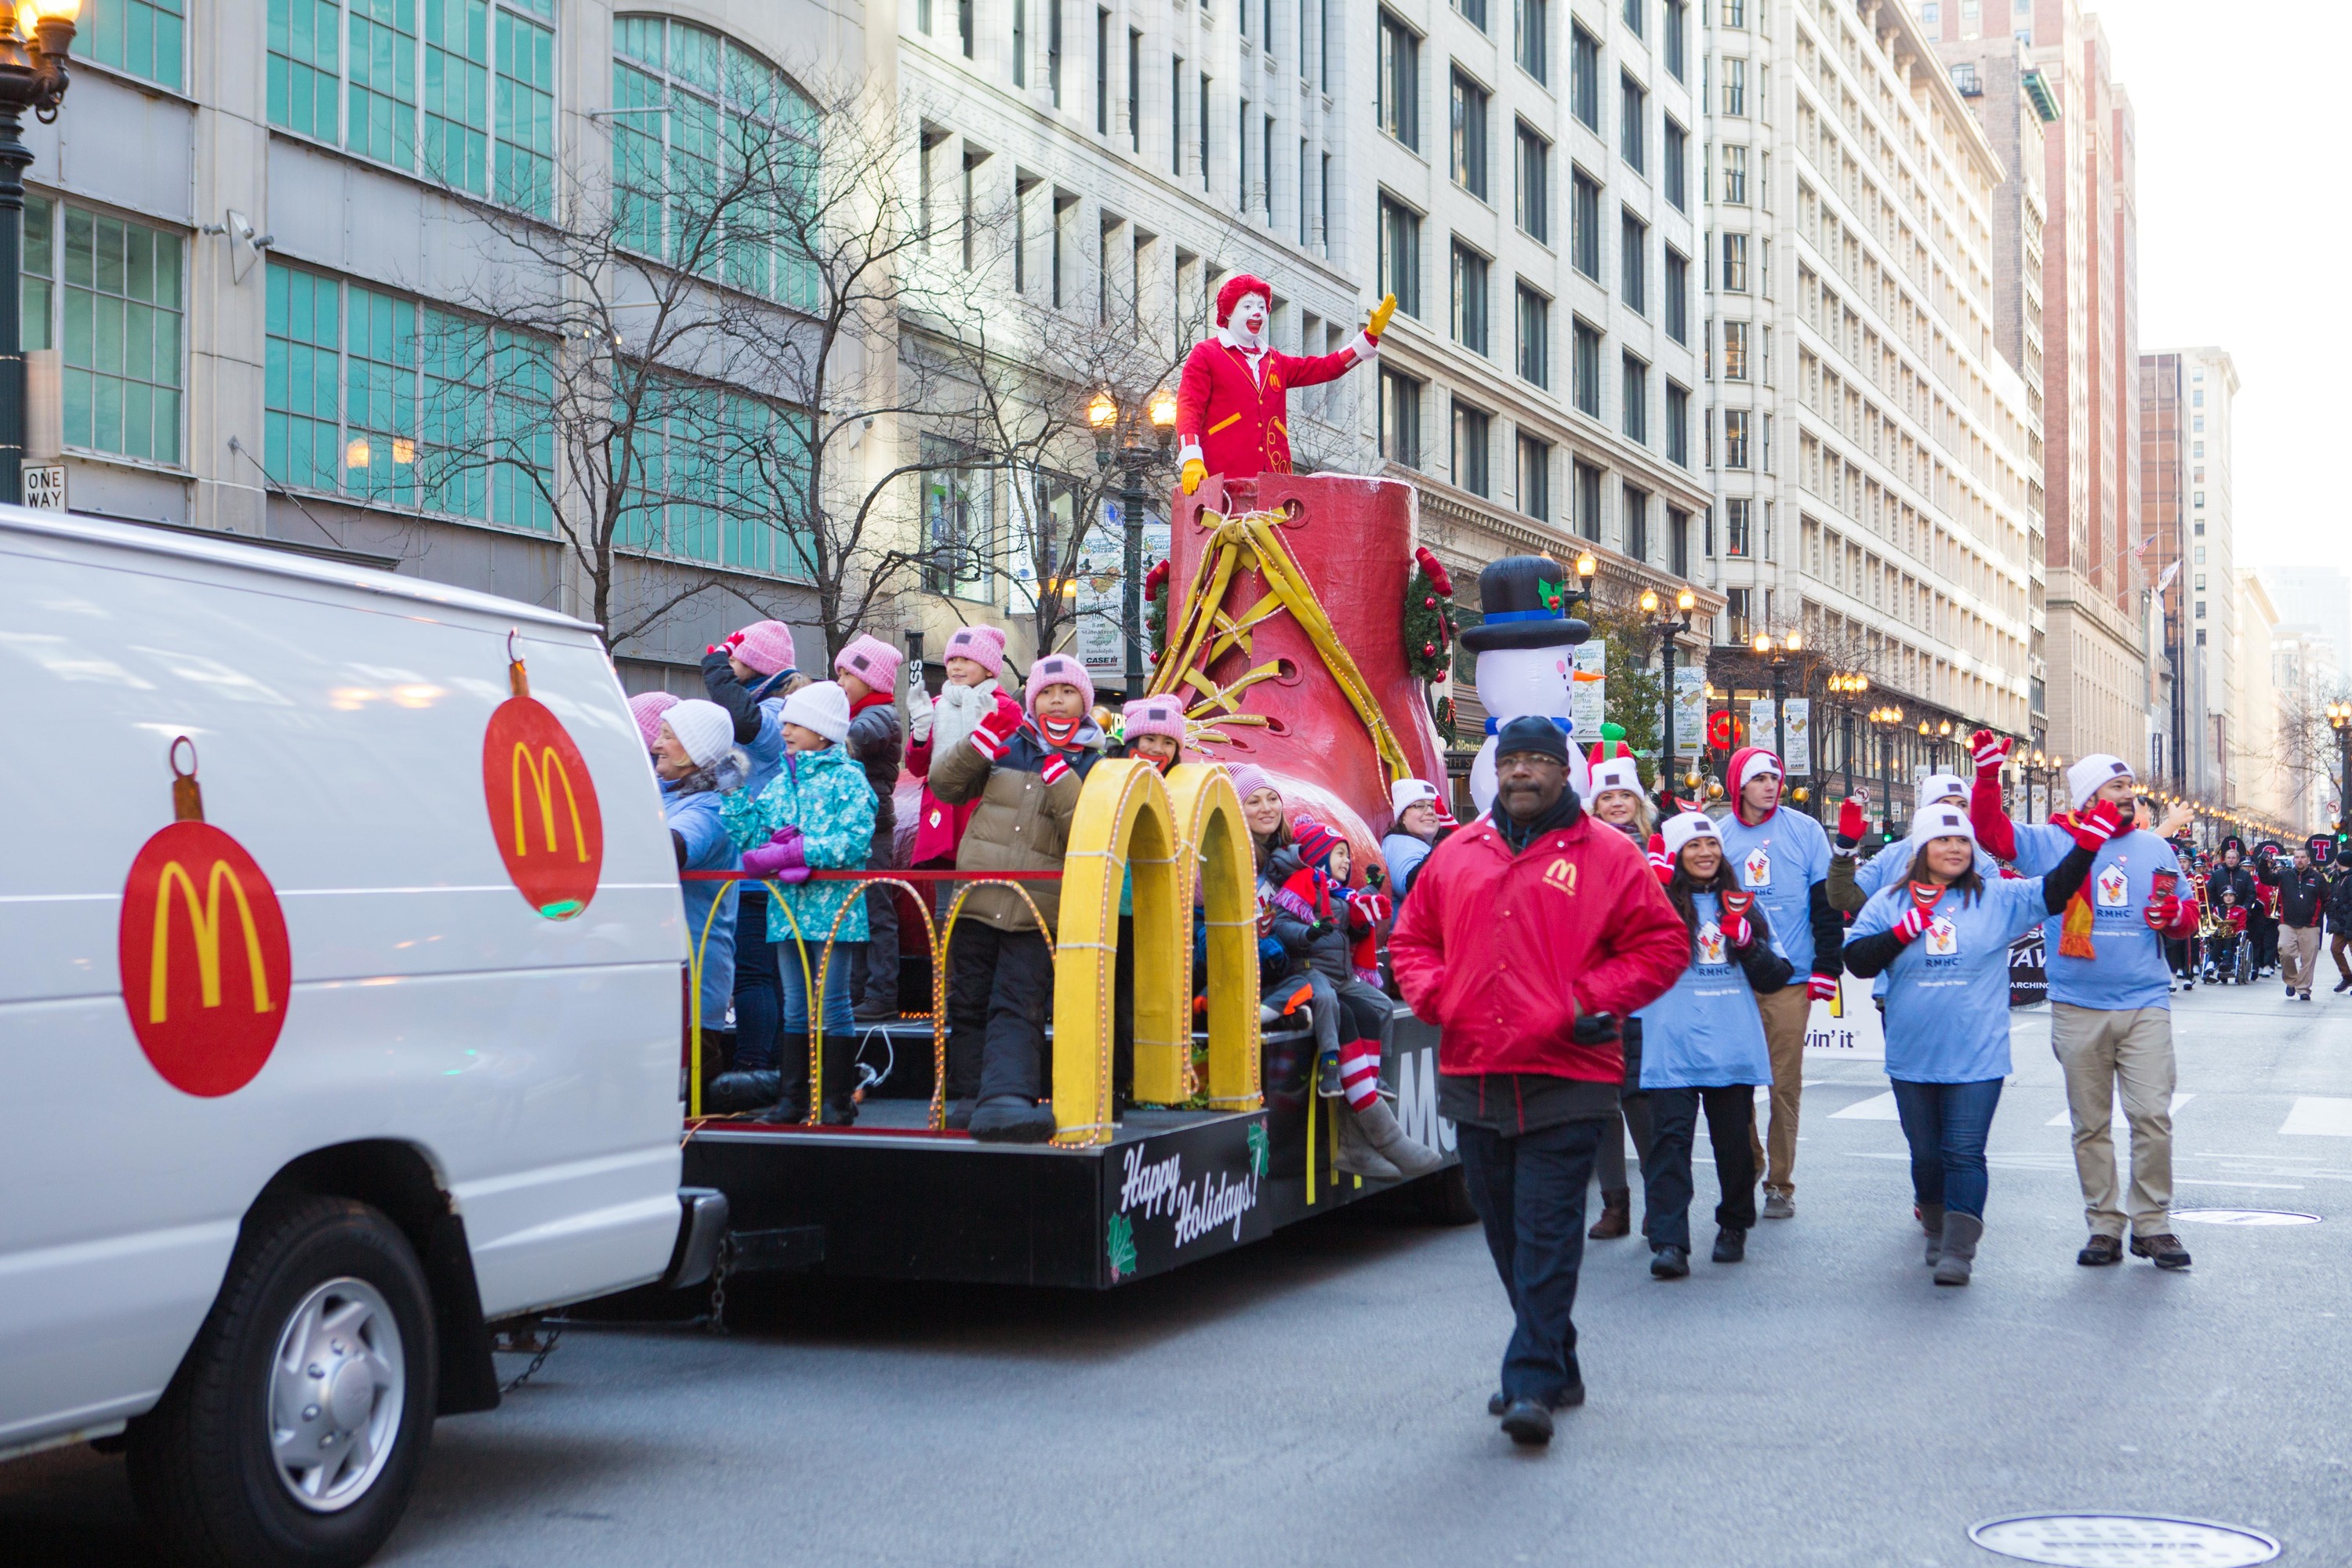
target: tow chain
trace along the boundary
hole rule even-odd
[[[723,1236],[713,1266],[709,1310],[706,1317],[706,1325],[712,1333],[724,1334],[728,1332],[724,1317],[726,1306],[726,1279],[736,1246],[731,1232]]]
[[[563,1331],[559,1327],[549,1332],[545,1340],[538,1343],[533,1358],[522,1373],[499,1386],[501,1397],[518,1389],[538,1373],[561,1341]],[[519,1338],[524,1342],[506,1347],[517,1352],[531,1349],[542,1324],[536,1323],[520,1334],[503,1334],[500,1338],[511,1340]]]

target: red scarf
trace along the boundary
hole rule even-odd
[[[2087,878],[2069,900],[2063,912],[2059,950],[2060,955],[2089,961],[2096,956],[2093,937],[2095,916],[2089,895],[2091,879]],[[2051,819],[2063,827],[2079,820],[2076,813],[2059,813]]]

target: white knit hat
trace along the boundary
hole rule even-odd
[[[1978,841],[1975,830],[1967,811],[1956,806],[1937,805],[1924,807],[1914,816],[1908,838],[1915,844],[1923,845],[1933,839],[1949,837],[1964,837],[1973,845]]]
[[[1641,785],[1636,760],[1631,757],[1616,757],[1591,765],[1591,795],[1595,798],[1601,792],[1612,789],[1622,789],[1640,795]]]
[[[708,700],[688,700],[675,703],[661,714],[661,723],[670,730],[696,767],[707,767],[720,758],[733,744],[734,724],[727,710]]]
[[[837,743],[845,740],[850,722],[850,704],[845,689],[835,681],[816,682],[787,696],[781,719],[783,723],[799,725]]]
[[[1916,805],[1923,810],[1942,801],[1948,795],[1958,795],[1965,802],[1970,795],[1970,786],[1968,781],[1955,773],[1930,773],[1919,782]]]
[[[1768,773],[1775,777],[1784,777],[1784,769],[1777,754],[1761,748],[1750,748],[1741,763],[1734,787],[1735,791],[1743,790],[1747,784],[1759,775]]]
[[[2099,788],[2114,777],[2135,777],[2130,765],[2116,756],[2104,753],[2094,753],[2082,758],[2067,769],[2067,784],[2074,805],[2078,808],[2088,803]]]
[[[1391,814],[1401,818],[1404,812],[1412,805],[1425,804],[1435,805],[1441,797],[1435,786],[1417,777],[1407,777],[1394,782],[1391,788]]]
[[[1696,837],[1715,837],[1720,842],[1720,835],[1715,821],[1704,812],[1687,811],[1669,817],[1660,829],[1666,854],[1677,861],[1683,848]]]

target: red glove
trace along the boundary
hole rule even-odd
[[[738,647],[744,639],[746,633],[737,632],[723,639],[719,643],[707,647],[705,655],[723,653],[732,656]]]
[[[1997,778],[2000,767],[2007,758],[2013,743],[2010,738],[1995,736],[1990,731],[1978,730],[1971,738],[1978,779]]]
[[[1049,752],[1040,767],[1041,781],[1050,788],[1070,774],[1071,769],[1059,754]]]
[[[1808,987],[1809,996],[1812,1001],[1832,1001],[1839,994],[1839,981],[1836,976],[1817,972],[1811,975]]]
[[[1662,835],[1654,832],[1649,838],[1648,861],[1662,886],[1671,881],[1674,874],[1673,859],[1666,852]]]
[[[971,736],[971,743],[992,762],[1003,754],[1012,738],[1020,729],[1024,721],[1020,711],[1000,704],[982,719]]]
[[[1376,925],[1381,921],[1389,919],[1392,912],[1392,902],[1385,892],[1376,889],[1366,889],[1354,894],[1349,900],[1351,910],[1369,926]]]
[[[2177,896],[2168,895],[2151,900],[2144,911],[2144,920],[2150,929],[2160,933],[2170,931],[2180,923],[2184,905]]]
[[[1893,932],[1901,943],[1907,945],[1924,932],[1932,919],[1933,905],[1920,905],[1916,902],[1892,927]]]
[[[1836,844],[1840,849],[1849,849],[1858,846],[1866,829],[1866,817],[1861,799],[1850,797],[1841,805],[1837,825]]]
[[[2120,814],[2115,803],[2097,799],[2088,807],[2077,813],[2067,829],[2079,847],[2097,852],[2121,826]]]

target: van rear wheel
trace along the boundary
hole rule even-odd
[[[428,1285],[407,1237],[378,1210],[347,1199],[307,1197],[265,1201],[247,1218],[225,1281],[205,1324],[156,1408],[129,1428],[129,1478],[144,1520],[175,1557],[224,1568],[350,1568],[372,1556],[397,1523],[420,1471],[436,1405],[436,1352]]]

